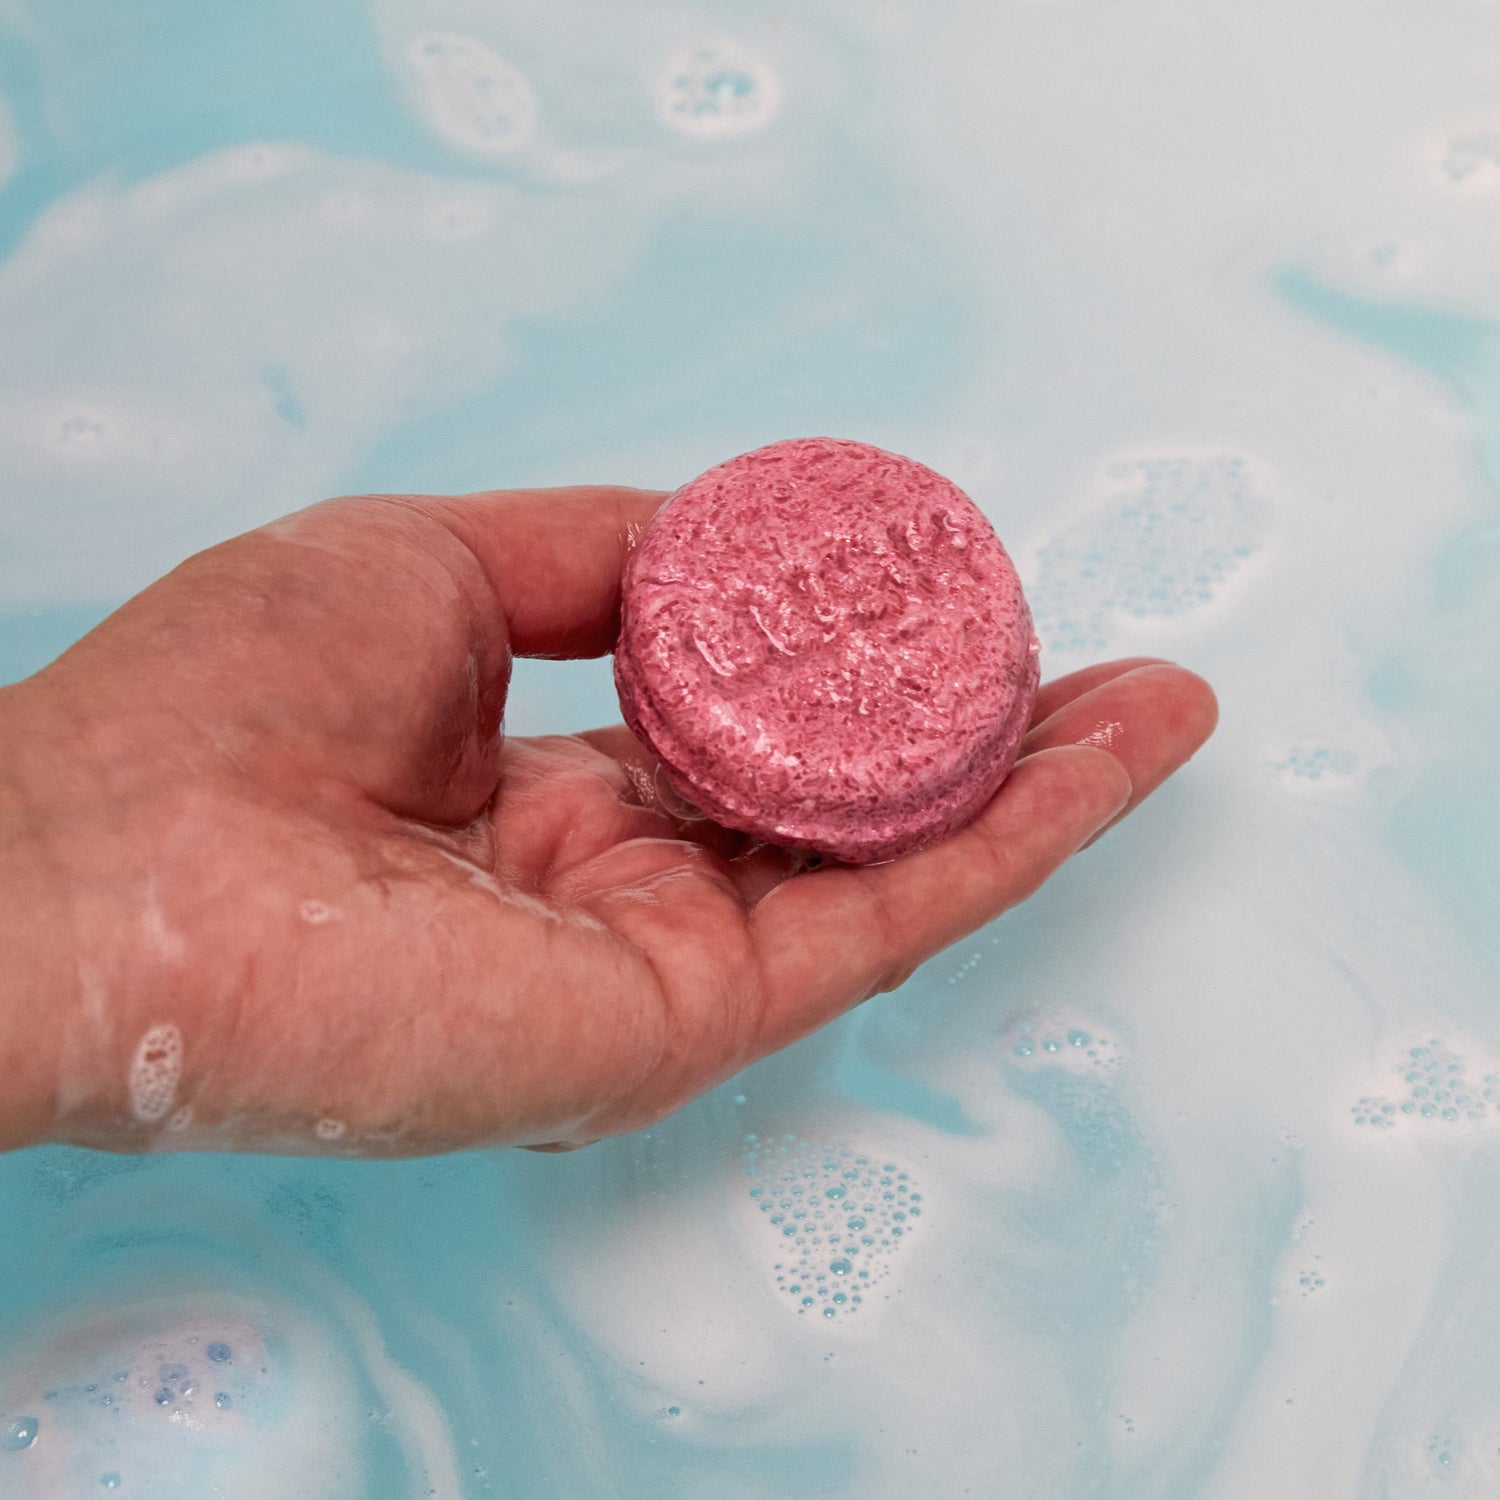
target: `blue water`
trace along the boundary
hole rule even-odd
[[[25,1151],[0,1163],[0,1497],[695,1496],[1350,1497],[1500,1494],[1500,792],[1500,293],[1492,269],[1500,222],[1499,10],[1478,0],[1396,0],[1363,9],[1090,0],[821,0],[801,7],[391,0],[313,5],[11,0],[0,29],[0,681],[26,676],[187,552],[329,493],[606,480],[666,487],[759,442],[823,430],[909,451],[967,486],[1018,558],[1053,672],[1103,654],[1167,653],[1206,673],[1222,693],[1222,731],[1182,777],[1036,897],[885,996],[646,1133],[562,1158],[486,1152],[404,1165]],[[522,665],[507,723],[515,734],[616,718],[607,663]]]

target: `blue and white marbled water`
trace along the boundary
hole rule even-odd
[[[1220,687],[1224,727],[1189,773],[1036,898],[885,997],[647,1134],[567,1158],[483,1155],[396,1166],[26,1152],[0,1162],[0,1495],[546,1495],[1320,1497],[1486,1496],[1500,1489],[1499,1218],[1500,712],[1500,301],[1491,254],[1500,226],[1499,8],[1471,0],[1365,8],[1042,0],[593,7],[445,0],[225,7],[14,1],[0,15],[0,666],[26,673],[187,550],[328,492],[599,479],[670,485],[726,455],[796,432],[839,431],[916,455],[964,484],[995,521],[1033,591],[1050,671],[1116,651],[1175,654]],[[606,663],[521,670],[511,729],[576,728],[614,716]]]

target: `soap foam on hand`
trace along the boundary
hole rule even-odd
[[[615,678],[626,720],[659,760],[674,789],[715,820],[757,838],[855,863],[882,861],[935,844],[973,821],[1010,772],[1026,730],[1039,678],[1038,647],[1017,573],[986,517],[958,487],[918,462],[859,442],[809,437],[777,443],[722,463],[673,493],[625,569]]]

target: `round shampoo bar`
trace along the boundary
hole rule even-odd
[[[858,442],[809,437],[778,443],[724,462],[675,491],[659,512],[626,567],[614,677],[629,726],[658,758],[674,789],[715,821],[766,841],[861,864],[884,860],[934,844],[972,821],[1011,770],[1027,727],[1039,674],[1038,647],[1016,571],[986,517],[954,484],[917,462]]]

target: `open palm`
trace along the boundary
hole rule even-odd
[[[694,818],[626,728],[530,740],[500,735],[512,655],[599,656],[614,643],[621,565],[663,497],[634,490],[586,488],[449,497],[367,497],[329,502],[191,558],[16,692],[31,744],[59,747],[49,848],[75,909],[81,992],[57,1059],[56,1137],[124,1147],[167,1143],[403,1154],[483,1143],[576,1144],[650,1122],[744,1065],[905,978],[919,962],[1027,896],[1063,861],[1185,762],[1212,729],[1216,707],[1206,684],[1174,666],[1137,660],[1102,665],[1043,686],[1021,761],[979,821],[939,847],[877,867],[800,869],[794,857]]]

